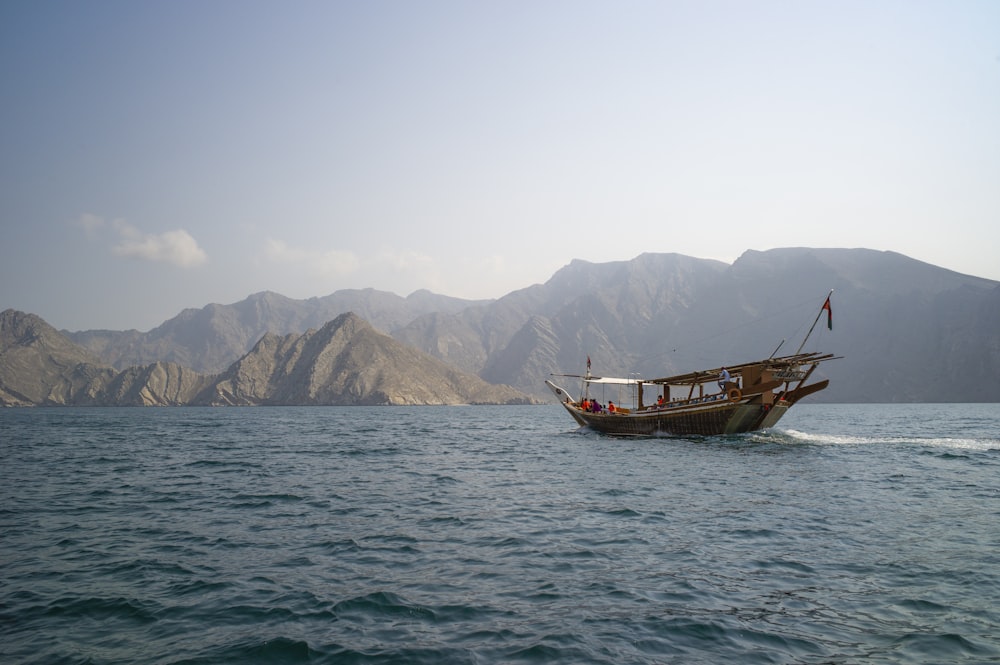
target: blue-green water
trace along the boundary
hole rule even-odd
[[[560,407],[45,409],[0,410],[0,662],[11,663],[825,663],[1000,662],[1000,405],[804,405],[792,409],[778,430],[745,436],[697,440],[615,439],[576,430]]]

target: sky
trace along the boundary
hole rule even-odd
[[[150,329],[189,307],[235,302],[264,289],[300,299],[368,286],[405,296],[419,289],[462,298],[496,298],[547,279],[575,258],[596,263],[631,259],[645,252],[671,252],[732,263],[745,251],[785,247],[862,247],[895,252],[963,273],[1000,281],[1000,2],[960,0],[651,1],[527,0],[426,1],[92,0],[12,0],[0,4],[0,306],[35,313],[59,329]]]

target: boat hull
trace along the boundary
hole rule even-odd
[[[578,424],[602,433],[620,436],[713,436],[744,433],[774,426],[788,409],[787,403],[780,402],[772,406],[747,402],[736,403],[727,402],[698,408],[667,408],[646,413],[613,414],[583,412],[575,404],[563,402],[563,406]]]
[[[649,408],[641,411],[597,412],[584,411],[568,392],[550,381],[546,383],[572,418],[581,426],[606,434],[618,436],[671,436],[678,437],[731,435],[767,429],[775,426],[791,406],[804,397],[826,388],[829,382],[824,380],[814,384],[783,392],[775,399],[763,400],[763,393],[740,395],[740,399],[729,399],[722,395],[706,397],[689,402]]]

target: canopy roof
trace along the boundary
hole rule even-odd
[[[686,385],[704,383],[716,380],[724,368],[720,367],[667,377],[652,379],[644,379],[638,376],[627,378],[605,377],[581,375],[571,375],[563,374],[558,376],[583,379],[592,384],[633,385],[638,383],[661,385],[665,384],[678,385]],[[757,365],[762,365],[772,369],[787,369],[807,364],[817,363],[835,358],[834,354],[823,354],[813,352],[767,359],[725,367],[733,378],[739,376],[745,368]]]

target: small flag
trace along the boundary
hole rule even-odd
[[[587,357],[587,369],[590,370],[591,368],[591,360],[589,354]]]
[[[832,330],[832,310],[829,295],[821,309],[826,311],[828,315],[828,320],[827,324],[829,330]]]

